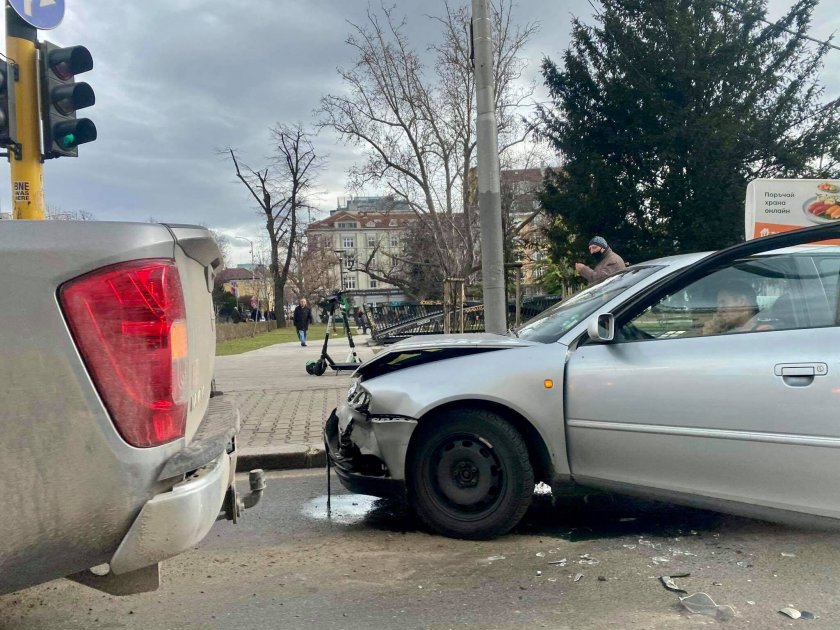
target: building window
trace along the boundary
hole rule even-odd
[[[399,247],[399,236],[395,235],[391,235],[390,238],[390,247],[395,248]]]
[[[397,225],[397,220],[395,219],[391,219],[389,222],[389,226],[392,227],[396,227]]]
[[[354,249],[355,247],[355,239],[352,237],[344,237],[342,241],[342,244],[343,248],[348,249]]]
[[[338,229],[356,229],[358,225],[354,222],[339,222],[336,224]]]
[[[356,289],[356,278],[353,276],[344,276],[344,289]]]
[[[378,288],[378,281],[375,279],[371,278],[369,282],[369,287],[372,288]]]
[[[369,221],[366,223],[366,227],[375,227],[375,222],[373,221]]]
[[[374,248],[376,245],[376,237],[373,235],[368,235],[367,238],[367,244],[368,248]]]

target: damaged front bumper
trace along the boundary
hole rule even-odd
[[[418,422],[414,419],[400,416],[379,416],[357,411],[345,404],[333,410],[325,425],[324,440],[329,465],[334,467],[343,486],[354,493],[383,497],[404,497],[406,492],[405,479],[405,463],[411,436]]]

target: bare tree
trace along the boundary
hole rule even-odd
[[[336,266],[337,262],[336,255],[331,247],[326,247],[317,239],[305,239],[298,239],[292,268],[290,272],[289,280],[296,298],[303,297],[316,304],[341,287]]]
[[[476,132],[475,127],[476,107],[469,35],[470,17],[466,7],[454,8],[444,1],[444,15],[431,18],[441,25],[442,41],[430,49],[434,56],[434,67],[425,67],[420,55],[409,43],[406,24],[398,19],[393,9],[369,10],[365,25],[351,24],[353,30],[346,43],[355,51],[355,65],[338,71],[347,89],[344,94],[327,95],[321,100],[320,125],[335,130],[345,142],[363,149],[367,159],[350,170],[351,184],[359,189],[372,182],[385,185],[394,198],[408,203],[427,233],[434,255],[431,263],[391,252],[381,252],[392,264],[374,266],[374,261],[383,258],[378,251],[359,267],[371,276],[401,287],[401,273],[392,274],[387,267],[398,270],[407,265],[435,264],[444,276],[467,277],[479,268],[480,260],[477,232],[477,207],[469,202],[468,174],[475,163]],[[523,66],[519,53],[536,28],[535,23],[516,28],[511,23],[511,0],[501,0],[493,12],[496,101],[501,154],[524,140],[529,131],[516,111],[533,92],[533,88],[518,88]]]
[[[274,311],[279,314],[284,312],[284,293],[297,243],[303,231],[302,211],[311,207],[310,200],[317,176],[325,161],[316,154],[310,135],[300,123],[294,126],[278,125],[271,130],[276,152],[272,165],[261,169],[254,169],[240,162],[234,149],[229,148],[228,152],[235,168],[237,178],[242,182],[258,205],[260,214],[264,217],[269,244],[269,269],[273,283]],[[285,327],[286,321],[278,315],[278,326]]]
[[[226,269],[228,264],[230,261],[230,247],[231,247],[229,238],[223,233],[218,230],[202,224],[199,224],[208,229],[216,242],[221,254],[221,264],[218,270]]]
[[[84,210],[78,210],[66,211],[58,207],[52,206],[48,206],[46,209],[45,218],[48,220],[83,221],[94,221],[95,219],[93,214]]]

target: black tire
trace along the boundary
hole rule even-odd
[[[524,440],[512,425],[497,415],[483,410],[451,410],[419,426],[406,469],[409,500],[422,521],[434,531],[450,537],[470,539],[489,539],[506,533],[520,521],[530,505],[534,487],[534,475]]]
[[[314,366],[313,371],[314,375],[319,376],[323,375],[325,372],[327,367],[326,362],[322,360],[318,360]]]

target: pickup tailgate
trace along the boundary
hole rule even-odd
[[[219,249],[209,232],[202,227],[179,225],[166,225],[176,242],[175,257],[180,274],[187,314],[189,349],[189,363],[188,372],[190,397],[188,407],[186,430],[187,442],[192,439],[207,411],[214,368],[216,336],[212,294],[216,269],[221,261]]]
[[[172,465],[189,452],[194,435],[196,448],[210,429],[221,435],[215,426],[201,428],[203,419],[220,415],[209,412],[215,349],[215,327],[212,299],[213,275],[221,256],[209,232],[201,227],[113,222],[0,221],[0,296],[0,379],[3,403],[0,413],[0,460],[3,464],[0,504],[7,506],[0,514],[0,594],[109,562],[148,503],[172,490],[195,467]],[[62,301],[62,288],[85,276],[141,260],[175,260],[183,294],[187,336],[186,369],[179,373],[188,406],[184,435],[152,446],[131,444],[117,428],[103,394],[104,388],[82,356]],[[234,410],[225,414],[227,424],[234,428],[237,417]],[[217,516],[213,512],[201,526],[203,532]],[[193,457],[185,457],[190,464],[210,464]],[[224,470],[235,466],[235,452]],[[224,492],[228,480],[213,493]],[[228,437],[236,431],[229,428],[222,433]],[[100,321],[94,309],[90,320]]]

